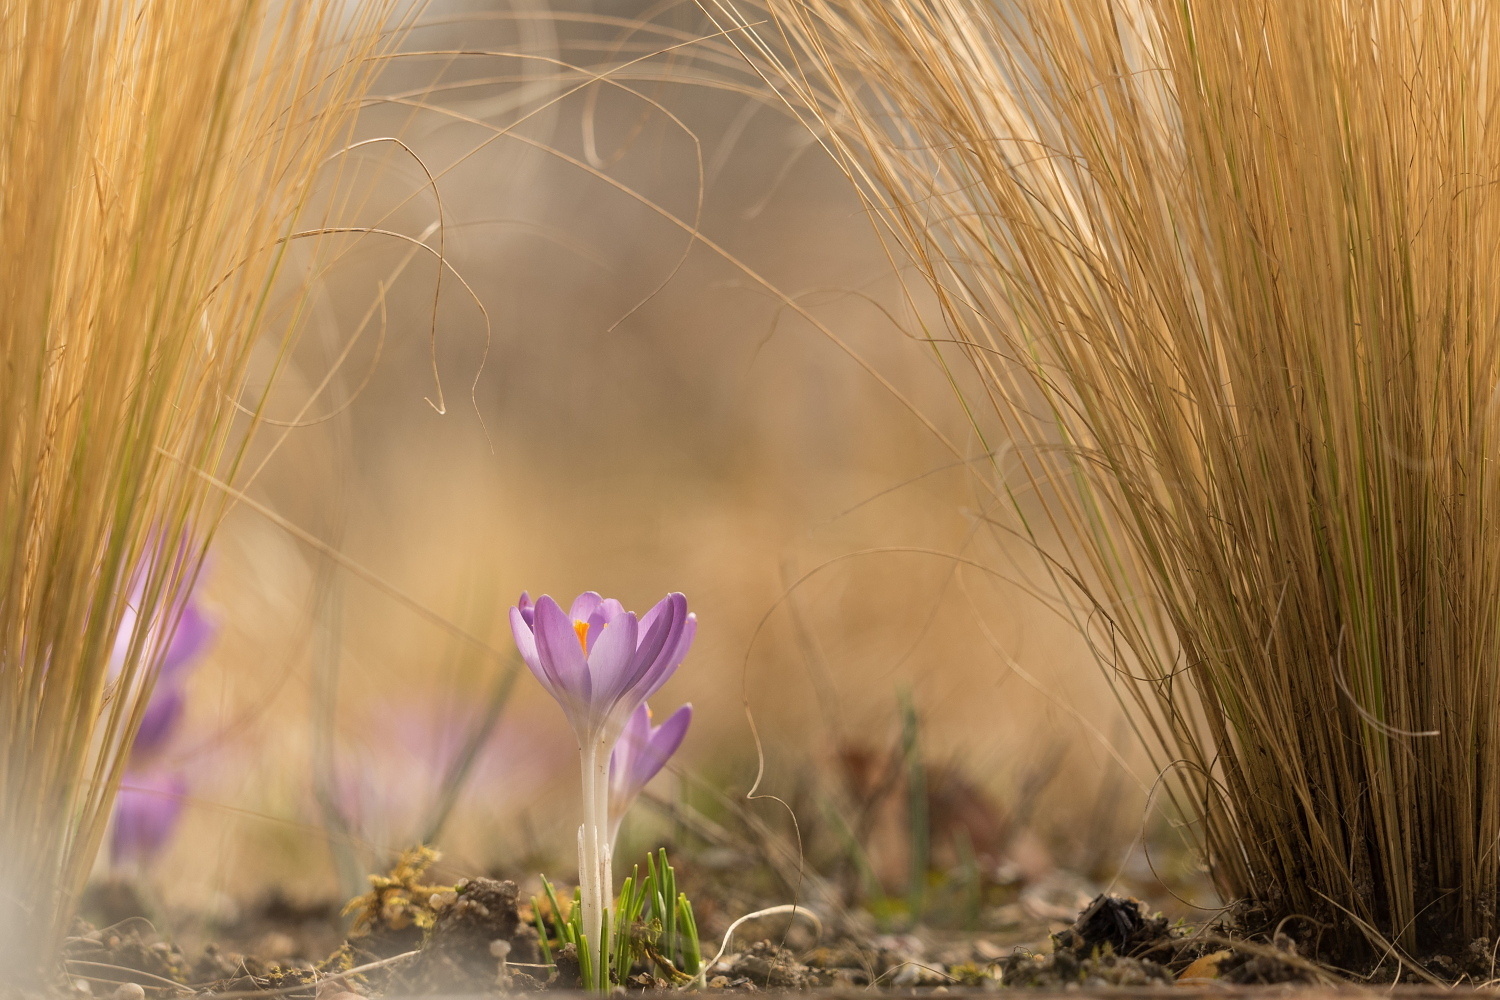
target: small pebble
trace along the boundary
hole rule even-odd
[[[109,995],[111,1000],[144,1000],[145,994],[143,987],[135,983],[125,983],[120,985]]]

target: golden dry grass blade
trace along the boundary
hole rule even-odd
[[[1225,894],[1338,925],[1337,946],[1357,945],[1363,925],[1410,949],[1498,934],[1495,887],[1500,877],[1500,533],[1494,512],[1500,347],[1500,128],[1495,119],[1500,20],[1485,3],[1409,0],[1290,4],[1267,0],[1039,0],[771,0],[776,28],[741,31],[744,55],[811,121],[868,201],[889,240],[917,264],[958,339],[934,352],[977,375],[981,394],[966,401],[982,436],[1017,440],[1022,467],[1011,524],[1055,557],[1059,583],[1081,591],[1093,613],[1078,617],[1116,655],[1106,666],[1160,761],[1175,760],[1175,806],[1193,822]],[[701,3],[724,29],[754,18],[727,0]]]
[[[2,0],[0,9],[0,350],[0,470],[0,812],[0,960],[23,975],[49,956],[97,852],[121,768],[167,637],[165,628],[121,628],[127,612],[140,622],[175,621],[223,502],[203,475],[232,477],[252,420],[234,424],[250,347],[267,326],[267,300],[288,233],[307,204],[324,158],[342,139],[394,3],[271,3],[264,0]]]

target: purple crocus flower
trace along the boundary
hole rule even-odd
[[[170,640],[163,654],[158,677],[158,683],[171,679],[193,663],[215,637],[218,626],[203,610],[196,600],[196,594],[191,594],[178,613]],[[138,579],[132,586],[115,639],[110,665],[110,677],[117,677],[122,670],[137,629],[141,627],[139,611],[142,584]],[[163,620],[169,620],[163,611],[144,626],[149,630],[145,645],[148,651],[159,641],[158,636]]]
[[[180,817],[187,783],[178,771],[162,767],[159,757],[175,735],[186,706],[185,682],[219,629],[191,594],[176,622],[138,728],[114,808],[110,858],[116,864],[144,865],[153,859],[167,843]],[[139,620],[133,604],[127,608],[116,643],[116,653],[121,664]]]
[[[190,673],[217,633],[219,625],[206,615],[193,599],[184,608],[166,651],[132,747],[129,768],[138,769],[162,750],[174,734],[185,709],[186,697],[184,685]]]
[[[589,591],[577,597],[566,615],[551,597],[544,595],[533,604],[525,592],[510,616],[517,648],[528,667],[564,710],[581,746],[605,740],[612,746],[632,712],[664,684],[685,657],[696,631],[696,616],[687,611],[686,598],[680,593],[670,593],[640,619],[617,601]]]
[[[590,948],[602,949],[594,965],[596,976],[604,967],[601,934],[604,910],[612,895],[610,824],[610,757],[621,734],[636,710],[667,681],[686,655],[696,633],[696,621],[681,593],[671,593],[639,619],[616,601],[588,591],[576,598],[567,614],[546,594],[533,603],[525,592],[510,613],[513,636],[523,660],[564,711],[578,740],[583,780],[584,820],[579,832],[580,884],[584,937]],[[607,981],[597,978],[592,988],[607,989]]]
[[[180,615],[163,660],[157,682],[178,678],[189,667],[193,665],[217,635],[219,624],[208,616],[195,598],[190,598]]]
[[[648,706],[643,702],[631,716],[612,752],[610,762],[609,807],[609,842],[613,847],[623,816],[643,788],[661,769],[682,743],[691,720],[692,704],[684,704],[659,726],[651,726],[652,715]]]
[[[185,692],[179,683],[159,684],[152,693],[143,714],[136,738],[131,748],[130,763],[134,767],[153,757],[167,745],[175,732],[185,709],[186,699]]]
[[[115,865],[144,865],[156,857],[171,837],[182,811],[183,799],[187,792],[186,782],[179,773],[127,773],[115,802],[110,845],[111,862]]]

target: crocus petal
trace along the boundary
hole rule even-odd
[[[684,705],[659,727],[651,727],[649,709],[643,702],[631,716],[624,729],[611,757],[609,800],[609,835],[612,843],[623,816],[643,788],[660,770],[681,745],[691,719],[691,704]]]
[[[204,614],[191,599],[182,612],[162,663],[160,678],[165,680],[184,671],[201,655],[216,636],[218,629],[217,623]]]
[[[628,806],[630,778],[633,772],[634,757],[649,740],[651,728],[649,707],[642,702],[630,715],[611,754],[609,776],[609,812],[612,825]]]
[[[649,741],[651,730],[651,711],[645,703],[640,703],[630,715],[611,754],[610,771],[611,813],[617,791],[626,788],[632,769],[634,755]]]
[[[587,621],[594,612],[605,600],[595,591],[587,591],[578,595],[573,602],[569,610],[569,617],[574,621]]]
[[[123,610],[119,628],[116,632],[108,667],[108,675],[111,680],[118,678],[124,667],[137,625],[138,615],[135,602],[139,598],[131,597]]]
[[[181,815],[187,785],[179,774],[149,775],[126,773],[114,807],[114,823],[111,838],[111,860],[117,864],[128,862],[145,863],[157,856],[169,840]]]
[[[673,630],[680,621],[676,613],[677,607],[670,597],[658,604],[659,611],[649,632],[639,640],[630,663],[622,675],[611,705],[611,712],[617,725],[622,725],[627,717],[643,702],[648,680],[663,649],[669,648],[673,640]]]
[[[658,602],[641,617],[640,624],[641,634],[645,636],[663,614],[670,614],[673,605],[671,593]]]
[[[646,699],[655,694],[675,672],[685,658],[695,637],[697,621],[695,613],[688,613],[681,629],[678,633],[675,647],[668,652],[664,651],[653,674],[647,680],[641,698]]]
[[[157,753],[169,742],[179,723],[185,707],[185,694],[178,685],[169,683],[165,685],[159,684],[152,694],[142,717],[135,741],[132,745],[130,759],[133,765],[138,765]]]
[[[610,714],[621,696],[633,683],[634,678],[630,673],[636,652],[638,624],[634,613],[625,613],[604,626],[588,657],[589,670],[593,686],[593,708],[599,714]]]
[[[598,637],[605,626],[620,616],[626,613],[619,601],[611,598],[603,601],[587,618],[587,650],[592,651],[594,642]]]
[[[567,701],[571,700],[576,708],[588,707],[592,702],[592,687],[588,663],[572,621],[549,596],[543,595],[536,603],[535,634],[540,663],[552,678],[558,700],[563,701],[565,710],[569,708]]]
[[[653,728],[644,748],[635,755],[632,780],[637,792],[655,776],[681,745],[691,722],[692,706],[688,703],[682,706],[659,727]]]
[[[645,701],[665,684],[685,656],[696,628],[696,617],[686,611],[686,599],[681,593],[673,593],[661,603],[667,605],[658,619],[657,627],[670,621],[670,629],[662,638],[661,645],[652,650],[643,642],[638,652],[639,670],[636,681],[626,695],[629,700]]]
[[[627,755],[637,748],[643,746],[649,740],[652,729],[651,723],[652,714],[648,704],[641,703],[632,713],[628,722],[622,733],[621,742],[618,749],[623,749]]]
[[[510,622],[517,649],[523,660],[531,671],[555,699],[560,698],[559,693],[550,675],[543,665],[538,651],[531,620],[527,618],[525,611],[519,606],[510,608]]]
[[[523,591],[515,607],[520,613],[527,626],[534,627],[534,613],[535,605],[527,591]]]
[[[680,594],[670,594],[654,606],[643,621],[642,627],[645,634],[639,643],[636,653],[636,664],[633,673],[636,681],[640,680],[662,655],[663,651],[674,647],[677,640],[676,633],[680,630],[686,608],[685,598]]]

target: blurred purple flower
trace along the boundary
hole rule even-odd
[[[533,605],[525,592],[511,614],[512,630],[519,652],[535,676],[562,707],[583,749],[587,744],[609,744],[600,748],[607,754],[632,712],[668,680],[686,655],[696,632],[696,616],[687,611],[686,598],[680,593],[670,593],[640,619],[614,599],[605,599],[593,591],[579,595],[566,615],[551,597],[544,595]]]
[[[163,654],[158,680],[165,681],[181,673],[196,660],[216,635],[218,626],[201,608],[193,592],[181,607],[173,628],[171,638]],[[118,676],[125,663],[130,645],[140,624],[138,611],[143,583],[139,580],[133,583],[114,643],[110,667],[111,677]],[[145,626],[150,630],[145,647],[148,653],[157,641],[163,617],[159,615]]]
[[[186,782],[180,774],[170,772],[150,774],[127,773],[115,801],[110,847],[111,862],[115,865],[143,865],[154,859],[170,838],[181,815],[184,797],[187,792]]]
[[[159,683],[153,691],[143,715],[131,752],[131,765],[137,765],[143,760],[148,759],[164,748],[174,734],[185,708],[186,695],[180,683]]]
[[[174,737],[182,719],[186,704],[185,682],[219,629],[198,603],[195,594],[190,594],[175,623],[132,747],[113,812],[110,853],[113,864],[143,865],[155,858],[168,841],[180,817],[187,784],[180,771],[161,767],[158,758]],[[115,645],[116,660],[122,666],[134,630],[140,627],[134,599],[127,607]]]
[[[144,712],[131,753],[129,767],[137,770],[165,747],[175,733],[184,711],[186,699],[185,684],[191,672],[217,633],[218,625],[205,614],[193,595],[184,607],[163,657],[156,681]],[[132,617],[128,624],[135,625]]]
[[[158,684],[164,680],[175,679],[196,661],[217,635],[219,625],[205,613],[193,594],[183,609],[163,659]]]
[[[659,726],[651,726],[652,715],[648,706],[643,702],[630,717],[611,755],[609,785],[609,842],[614,845],[623,816],[643,788],[661,769],[682,743],[691,720],[692,706],[686,703]]]

